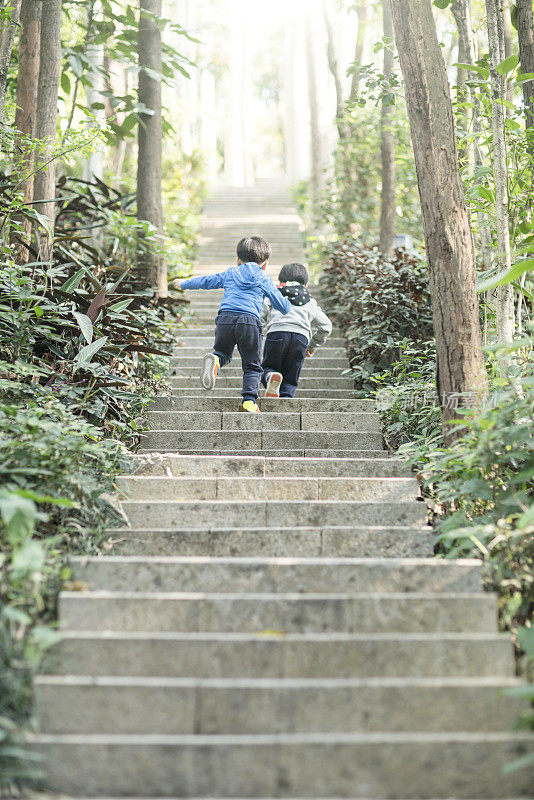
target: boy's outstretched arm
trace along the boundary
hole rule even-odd
[[[271,278],[267,279],[265,289],[265,293],[274,308],[284,314],[288,314],[292,307],[290,302],[279,292]]]
[[[314,332],[311,340],[307,349],[313,353],[316,347],[324,343],[331,333],[332,329],[332,322],[319,306],[318,306],[314,317],[312,321],[312,325]]]
[[[215,274],[195,277],[183,281],[179,281],[179,288],[184,289],[192,289],[190,290],[202,289],[209,290],[223,287],[225,272]]]

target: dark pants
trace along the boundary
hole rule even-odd
[[[283,379],[280,388],[280,397],[294,397],[298,384],[299,375],[303,364],[308,344],[307,338],[303,335],[291,332],[275,331],[267,335],[265,341],[262,366],[263,370],[262,382],[265,387],[270,373],[275,372],[282,373]]]
[[[242,393],[243,401],[250,400],[256,401],[262,372],[261,361],[262,327],[259,319],[249,314],[235,312],[221,312],[216,319],[215,341],[213,352],[219,357],[221,368],[231,361],[236,345],[242,359],[243,377]]]

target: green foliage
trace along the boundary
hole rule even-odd
[[[391,450],[397,450],[401,445],[419,438],[429,441],[440,442],[442,437],[441,412],[437,403],[436,386],[436,358],[434,341],[413,342],[406,339],[399,343],[399,356],[389,369],[371,379],[376,388],[375,392],[377,408],[381,416],[382,430],[386,446]]]
[[[402,341],[426,342],[432,334],[431,310],[426,266],[417,254],[398,249],[392,258],[385,258],[376,247],[369,247],[352,237],[333,243],[329,250],[330,262],[326,265],[321,283],[328,312],[340,327],[348,342],[350,360],[356,388],[366,392],[374,387],[372,377],[386,369],[397,360],[403,347]]]
[[[501,620],[504,627],[513,628],[531,619],[534,612],[534,441],[532,435],[532,419],[534,412],[534,360],[530,349],[526,354],[521,377],[512,384],[497,385],[482,408],[461,413],[462,435],[449,447],[443,447],[437,428],[433,437],[425,426],[414,432],[413,442],[400,447],[400,452],[408,455],[422,482],[423,490],[438,526],[436,542],[438,552],[447,557],[482,557],[489,566],[488,585],[499,592],[501,599]]]
[[[119,64],[129,74],[136,75],[140,72],[137,43],[139,20],[139,13],[131,6],[117,0],[103,0],[101,14],[97,13],[96,0],[89,0],[83,4],[73,3],[70,8],[65,4],[65,23],[63,33],[63,58],[60,84],[65,105],[69,109],[66,124],[69,129],[75,118],[92,120],[96,112],[105,109],[108,117],[105,133],[107,143],[112,146],[120,139],[134,137],[143,114],[152,114],[151,110],[139,103],[136,89],[125,88],[121,93],[117,89],[114,74]],[[148,67],[143,68],[151,77],[168,85],[174,85],[177,75],[189,76],[188,69],[195,65],[174,46],[178,36],[196,42],[181,25],[171,19],[163,17],[155,18],[145,10],[144,17],[154,19],[162,33],[162,68],[160,73]],[[83,90],[96,89],[97,99],[89,108],[84,100]],[[105,47],[107,58],[102,64],[95,56],[95,49]]]
[[[69,552],[98,552],[103,544],[103,531],[115,514],[107,499],[117,472],[126,470],[126,452],[120,440],[134,445],[139,432],[135,421],[168,371],[176,318],[185,304],[178,293],[167,299],[156,298],[138,261],[139,224],[131,212],[133,197],[119,194],[99,181],[89,184],[71,179],[61,181],[52,263],[39,262],[31,244],[29,264],[16,266],[7,243],[0,247],[0,570],[0,720],[0,761],[7,780],[37,775],[39,764],[16,744],[16,728],[30,713],[32,678],[46,649],[57,640],[54,624],[56,598],[62,582],[70,577],[64,559]],[[4,178],[0,188],[0,210],[7,231],[13,211],[22,211],[10,179]],[[13,237],[19,237],[20,226],[10,226]],[[145,240],[154,234],[144,229]]]
[[[9,364],[15,381],[27,386],[30,397],[35,391],[36,381],[92,421],[135,441],[137,430],[131,419],[142,411],[154,380],[159,380],[168,370],[168,360],[161,358],[170,352],[174,339],[172,329],[184,303],[178,294],[165,299],[156,297],[138,263],[139,224],[129,210],[134,198],[122,196],[101,182],[90,184],[70,178],[62,187],[63,200],[58,211],[53,265],[33,261],[23,267],[15,266],[7,250],[0,266],[0,359]],[[4,204],[8,207],[7,187],[4,183]]]
[[[65,408],[63,402],[43,392],[24,406],[11,389],[0,403],[0,763],[0,785],[21,778],[39,777],[39,763],[34,754],[17,745],[17,726],[25,720],[31,710],[32,680],[43,655],[58,639],[54,622],[56,597],[62,583],[70,574],[65,562],[65,554],[71,552],[97,552],[102,543],[104,526],[112,519],[114,513],[105,493],[112,489],[113,475],[126,465],[126,452],[119,442],[102,438],[102,432]],[[46,494],[42,494],[42,486],[46,486]]]

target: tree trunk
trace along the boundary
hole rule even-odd
[[[102,102],[102,92],[105,88],[103,72],[104,64],[104,48],[102,44],[94,43],[93,21],[102,17],[102,10],[98,0],[94,0],[87,8],[87,42],[85,50],[85,55],[91,66],[91,84],[85,87],[87,106],[92,112],[98,122],[102,123],[105,118],[105,111],[101,109],[93,109],[93,104]],[[104,166],[104,153],[99,145],[96,149],[90,153],[84,165],[84,180],[91,181],[97,178],[102,179]]]
[[[41,260],[50,261],[52,256],[55,209],[56,168],[53,152],[55,148],[59,81],[61,65],[61,38],[62,4],[61,0],[41,0],[42,10],[40,44],[40,57],[36,125],[36,139],[40,141],[42,149],[36,157],[36,165],[39,169],[35,176],[33,198],[36,210],[47,218],[52,236],[47,235],[40,226],[36,231],[36,240]]]
[[[472,35],[470,8],[470,0],[454,0],[451,9],[456,23],[458,34],[458,62],[465,64],[474,64],[474,53]],[[459,68],[457,70],[457,97],[460,102],[466,103],[468,99],[468,91],[466,85],[468,74],[466,70]],[[470,114],[468,109],[464,109],[462,115],[463,129],[464,133],[469,129],[470,123]],[[459,157],[462,161],[470,156],[464,145],[458,142]]]
[[[502,0],[503,20],[504,53],[504,57],[507,58],[512,54],[512,34],[511,13],[510,0]],[[506,100],[511,103],[513,103],[514,90],[512,81],[506,81]],[[506,109],[507,116],[511,116],[513,110],[509,109]]]
[[[504,58],[504,44],[502,0],[486,0],[487,20],[490,62],[490,71],[492,94],[493,167],[495,193],[497,236],[497,250],[494,261],[500,271],[511,268],[511,256],[509,226],[506,152],[504,130],[504,111],[502,103],[504,96],[504,79],[495,69]],[[511,343],[514,333],[514,314],[513,287],[508,284],[496,288],[492,294],[496,317],[496,341],[504,344]],[[509,359],[505,356],[501,360],[501,367],[505,369]]]
[[[381,207],[379,249],[384,256],[392,255],[395,232],[395,185],[396,175],[395,152],[395,143],[392,118],[394,106],[388,102],[386,97],[382,99],[380,127],[381,137]],[[383,0],[383,37],[393,40],[393,29],[390,0]],[[384,49],[383,75],[388,82],[393,72],[394,59],[393,44]]]
[[[137,220],[150,223],[157,231],[157,241],[152,238],[140,242],[140,262],[146,270],[148,282],[162,298],[167,296],[167,271],[164,253],[162,200],[161,193],[162,169],[161,165],[162,145],[161,82],[155,79],[142,68],[145,67],[157,73],[161,73],[161,33],[155,20],[161,18],[162,8],[161,0],[140,0],[140,10],[138,48],[140,69],[139,76],[139,102],[151,110],[153,114],[141,114],[138,129],[137,211]]]
[[[487,390],[487,378],[482,353],[475,280],[475,264],[472,238],[457,156],[450,91],[440,46],[438,41],[430,0],[395,0],[392,6],[395,36],[405,83],[405,92],[417,173],[429,267],[429,275],[437,353],[437,385],[447,442],[455,438],[448,423],[455,418],[457,405],[472,405],[477,403]]]
[[[21,31],[19,43],[19,54],[17,78],[15,128],[17,132],[15,136],[15,169],[17,178],[20,183],[25,202],[31,204],[33,200],[34,178],[32,174],[34,163],[34,153],[29,141],[35,137],[36,129],[37,92],[39,73],[41,3],[34,0],[23,0],[20,15]],[[12,235],[11,242],[14,249],[16,263],[23,265],[28,259],[28,246],[31,235],[31,222],[19,214],[16,218],[19,224],[19,231],[16,237]]]
[[[344,122],[345,104],[343,97],[342,77],[336,52],[336,48],[332,20],[328,9],[327,0],[323,0],[323,11],[327,36],[327,56],[329,69],[334,80],[336,95],[336,123],[339,139],[346,138],[347,132]]]
[[[310,120],[310,148],[311,162],[310,185],[310,194],[312,209],[316,208],[319,201],[322,181],[322,148],[319,115],[319,106],[316,67],[315,41],[313,25],[313,20],[315,8],[313,4],[307,8],[305,21],[306,37],[306,55],[308,86],[308,100]]]
[[[517,10],[517,24],[521,73],[534,73],[534,27],[532,5],[532,0],[517,0],[516,6]],[[534,80],[523,82],[522,86],[523,98],[526,111],[526,128],[534,127]],[[532,153],[533,146],[531,142],[530,147]]]
[[[367,23],[368,3],[364,0],[364,2],[359,2],[356,6],[356,11],[358,19],[358,24],[354,60],[359,66],[362,61]],[[354,103],[358,95],[360,76],[360,71],[357,67],[352,75],[351,87],[349,96],[350,102]]]
[[[21,9],[21,0],[10,0],[9,5],[11,11],[9,21],[5,21],[0,28],[0,122],[5,121],[5,98],[8,74],[14,40],[19,21]]]

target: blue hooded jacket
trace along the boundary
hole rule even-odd
[[[211,289],[224,288],[224,293],[219,312],[229,312],[250,314],[260,319],[264,298],[268,298],[274,308],[284,314],[288,313],[292,308],[291,303],[279,292],[270,276],[266,275],[259,265],[253,262],[248,262],[228,269],[223,272],[211,275],[196,277],[183,281],[181,285],[183,289]]]

